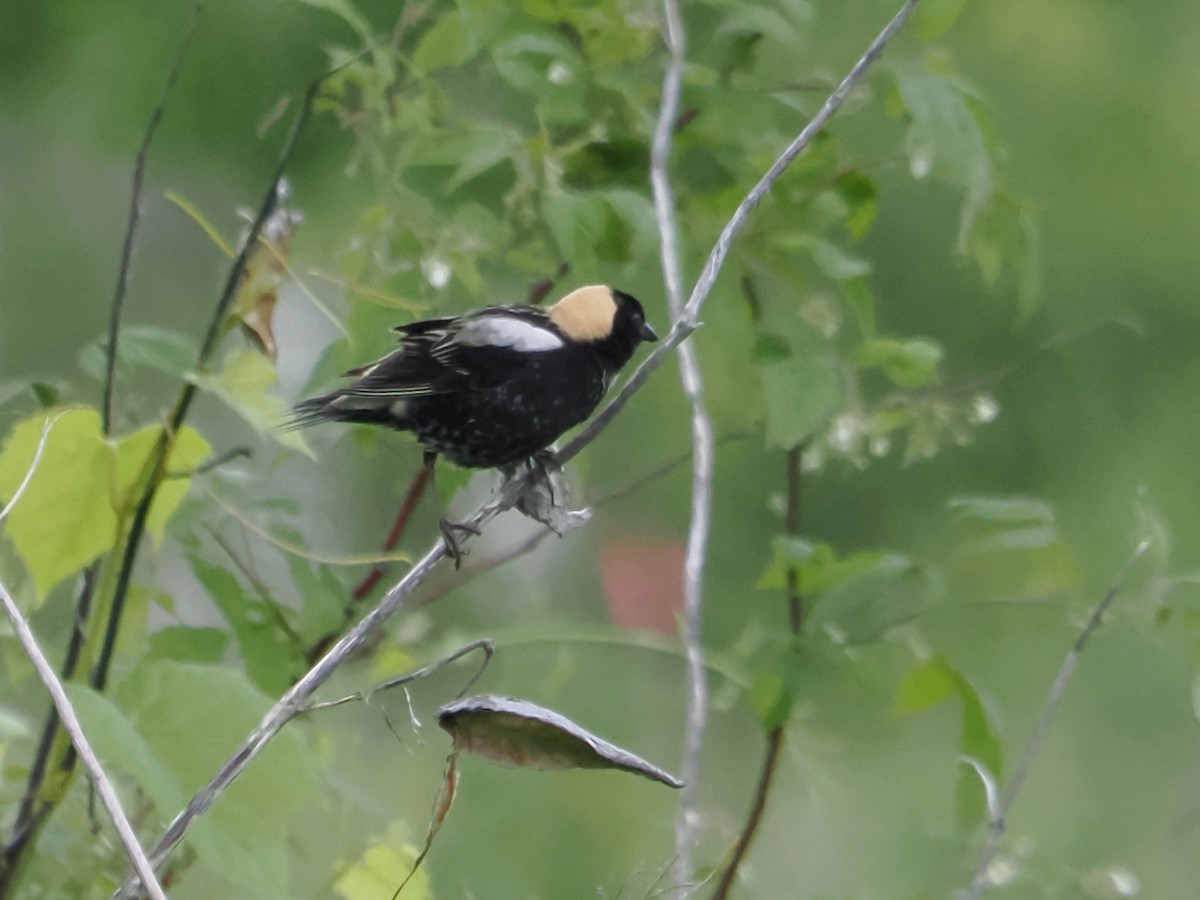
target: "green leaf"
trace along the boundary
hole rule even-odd
[[[580,257],[579,236],[580,232],[589,226],[590,206],[583,197],[576,193],[560,191],[546,192],[542,202],[542,214],[560,250],[562,258],[574,261]]]
[[[119,358],[132,364],[157,370],[181,378],[192,366],[198,354],[198,349],[194,340],[188,336],[166,329],[143,325],[123,327],[118,345]]]
[[[811,253],[818,269],[827,277],[835,281],[846,281],[863,277],[873,269],[868,261],[850,255],[836,245],[827,241],[818,239],[812,243]]]
[[[863,565],[855,572],[827,590],[813,611],[813,621],[820,624],[841,645],[855,645],[869,643],[882,637],[890,630],[917,617],[932,602],[945,593],[940,572],[933,568],[916,565],[906,557],[898,554],[880,554],[873,559],[862,559]]]
[[[59,403],[60,391],[55,385],[38,381],[31,385],[34,394],[39,403],[46,409],[50,409]]]
[[[108,489],[112,481],[112,452],[100,434],[100,415],[93,409],[77,408],[37,413],[17,423],[10,432],[0,453],[0,498],[10,499],[30,468],[46,422],[54,420],[39,466],[18,504],[11,511],[3,525],[32,578],[41,597],[58,582],[93,561],[116,541],[116,520]]]
[[[905,341],[882,338],[874,338],[864,342],[855,352],[855,362],[862,368],[878,367],[899,387],[912,389],[938,382],[937,368],[942,358],[943,352],[940,346],[928,340],[914,339]]]
[[[620,220],[623,231],[629,235],[629,251],[636,255],[646,254],[651,255],[657,251],[658,232],[653,205],[650,199],[641,192],[622,189],[610,189],[602,194],[612,213]]]
[[[788,449],[797,446],[812,435],[835,411],[842,402],[842,387],[833,363],[825,358],[810,356],[791,358],[761,366],[760,371],[762,378],[767,411],[767,445]]]
[[[156,759],[169,770],[176,783],[191,787],[205,783],[259,721],[270,704],[270,698],[254,689],[240,672],[227,668],[161,660],[142,663],[119,686],[116,699]],[[239,896],[276,897],[289,880],[289,845],[287,835],[301,806],[318,800],[316,759],[300,733],[286,729],[274,737],[259,756],[188,833],[200,864],[237,886]],[[163,804],[155,797],[160,816],[173,815],[180,807],[180,798]]]
[[[607,140],[590,142],[564,160],[563,183],[576,190],[598,189],[621,184],[633,192],[641,188],[647,182],[648,172],[649,148],[645,140],[629,137],[612,137]],[[649,203],[643,194],[637,193],[638,198]]]
[[[455,190],[482,173],[501,163],[510,161],[517,150],[525,141],[515,129],[496,127],[481,126],[470,131],[463,136],[456,149],[455,158],[459,165],[447,184],[447,190]]]
[[[840,558],[831,545],[824,543],[813,544],[800,538],[781,534],[772,541],[772,559],[756,584],[756,589],[783,589],[787,583],[787,573],[791,568],[796,571],[798,588],[805,596],[814,598],[877,565],[885,557],[881,552],[861,551]]]
[[[190,370],[196,359],[198,350],[196,344],[190,337],[167,329],[143,325],[131,325],[123,327],[118,344],[118,362],[131,366],[148,368],[181,378]],[[86,346],[80,355],[79,366],[84,373],[98,379],[105,378],[107,361],[106,357],[107,339],[106,335]]]
[[[193,552],[190,558],[195,575],[229,624],[238,643],[247,671],[254,683],[270,694],[280,694],[303,669],[303,661],[282,630],[278,617],[283,611],[272,609],[267,602],[250,595],[234,575],[225,569],[212,565]]]
[[[361,900],[378,897],[383,898],[391,896],[402,882],[412,874],[401,895],[404,900],[429,900],[432,896],[428,875],[421,869],[413,869],[420,851],[400,835],[397,828],[384,839],[366,848],[358,859],[343,870],[334,883],[334,890],[345,900]]]
[[[780,335],[768,333],[758,335],[752,352],[755,363],[760,365],[776,363],[792,357],[793,350],[787,339]]]
[[[591,78],[587,64],[568,41],[554,33],[523,31],[497,45],[492,53],[496,70],[503,79],[520,92],[534,98],[537,116],[545,122],[562,124],[583,122],[588,114],[585,105]]]
[[[955,679],[947,672],[944,660],[940,657],[934,657],[924,661],[905,675],[899,687],[894,705],[894,711],[899,715],[909,715],[927,710],[952,697],[956,690]]]
[[[497,46],[494,52],[496,69],[504,80],[521,92],[537,96],[554,87],[548,77],[550,67],[555,61],[567,64],[569,71],[574,70],[580,62],[577,52],[564,38],[552,33],[527,31],[518,34]],[[573,80],[580,80],[577,71]]]
[[[69,683],[64,685],[91,744],[106,768],[126,775],[147,795],[163,815],[182,808],[187,798],[176,775],[138,731],[135,725],[111,699],[84,685]]]
[[[910,715],[927,710],[956,695],[963,711],[959,745],[960,755],[978,760],[995,780],[1002,775],[1003,760],[1001,746],[988,718],[984,705],[974,686],[943,655],[936,655],[922,662],[904,677],[894,707],[897,714]],[[971,765],[963,764],[955,796],[956,818],[960,827],[968,831],[987,819],[985,788]]]
[[[839,288],[852,312],[861,336],[865,339],[870,339],[875,336],[876,330],[875,301],[866,278],[860,278],[841,282]]]
[[[211,446],[195,429],[185,426],[179,430],[171,446],[167,467],[168,477],[160,484],[146,521],[146,528],[157,544],[161,544],[167,524],[187,494],[191,481],[189,473],[210,457]],[[146,426],[133,434],[116,442],[113,448],[114,458],[114,483],[112,495],[118,509],[131,512],[140,498],[149,472],[148,463],[160,438],[161,430],[160,426]]]
[[[1079,568],[1073,554],[1058,532],[1054,509],[1043,500],[1027,497],[972,496],[955,498],[948,504],[953,516],[953,549],[949,570],[956,581],[955,592],[982,599],[1043,598],[1067,589],[1079,581]]]
[[[32,734],[31,728],[21,715],[8,707],[0,706],[0,747],[3,747],[4,742],[13,738],[26,738]]]
[[[277,382],[277,375],[271,360],[248,347],[231,352],[227,355],[220,373],[195,375],[194,380],[198,386],[215,394],[248,423],[260,435],[271,438],[286,446],[312,456],[312,452],[298,431],[281,429],[289,412],[284,400],[269,390]]]
[[[747,701],[765,731],[786,725],[802,688],[803,661],[790,637],[786,642],[776,643],[758,654],[760,658],[747,697]]]
[[[1031,523],[1051,526],[1055,520],[1055,514],[1052,506],[1044,500],[1024,496],[1004,497],[975,495],[955,497],[948,501],[947,507],[956,518],[970,518],[990,523],[1011,524]]]
[[[747,700],[764,730],[770,730],[785,724],[789,718],[795,699],[794,694],[788,689],[788,685],[783,673],[775,670],[766,669],[757,673],[755,678],[747,695]]]
[[[288,567],[301,599],[301,605],[296,617],[296,629],[307,645],[327,635],[340,633],[345,624],[345,597],[349,590],[338,578],[332,566],[312,562],[288,553],[287,558]]]
[[[874,221],[878,206],[877,198],[878,190],[874,180],[860,170],[855,169],[841,176],[834,184],[834,189],[849,209],[850,213],[845,222],[845,227],[853,238],[860,238],[867,233]]]
[[[360,15],[349,0],[300,0],[300,2],[318,9],[326,10],[340,17],[362,37],[367,40],[373,40],[377,39],[375,32],[369,22]]]
[[[562,191],[547,192],[542,204],[543,213],[560,249],[562,258],[571,260],[575,271],[588,271],[596,265],[595,259],[610,265],[619,265],[630,260],[634,237],[634,233],[608,197],[598,192],[582,193]],[[627,200],[622,200],[622,205],[628,206]]]
[[[471,479],[473,474],[472,470],[457,466],[439,457],[436,463],[435,482],[442,500],[443,506],[448,506],[459,490],[465,487]]]
[[[202,628],[183,626],[169,626],[154,633],[150,636],[148,649],[146,655],[147,660],[164,659],[202,663],[218,663],[223,659],[230,640],[229,632],[216,628]]]
[[[775,41],[790,50],[805,43],[793,22],[780,11],[764,4],[737,3],[728,5],[725,17],[714,33],[715,38],[730,35],[755,35]]]
[[[998,192],[992,196],[979,212],[964,245],[959,248],[975,261],[988,288],[995,288],[1006,267],[1014,276],[1018,315],[1023,321],[1036,309],[1041,293],[1040,230],[1033,216],[1023,203],[1009,195]]]
[[[966,4],[966,0],[925,0],[915,8],[913,15],[913,23],[918,37],[923,41],[930,42],[938,39],[954,25]]]
[[[461,12],[455,8],[447,12],[425,32],[412,55],[410,65],[415,74],[422,76],[443,68],[459,66],[471,59],[477,51],[477,44]]]
[[[959,248],[965,246],[976,216],[991,196],[994,187],[992,165],[984,133],[968,101],[971,91],[962,81],[930,71],[902,69],[894,70],[899,99],[910,120],[905,142],[905,148],[914,178],[921,179],[933,174],[963,187],[965,194],[958,239]]]
[[[11,498],[29,469],[47,421],[53,421],[38,468],[22,497],[3,524],[42,597],[59,581],[83,568],[116,542],[119,516],[127,516],[141,495],[161,430],[153,425],[123,439],[107,441],[101,433],[99,412],[89,408],[77,407],[36,413],[15,424],[0,451],[0,497]],[[189,479],[164,482],[149,513],[148,528],[157,540],[188,489]],[[208,455],[208,445],[193,429],[182,429],[175,443],[170,463],[192,466]]]

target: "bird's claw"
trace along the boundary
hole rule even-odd
[[[462,558],[466,553],[460,545],[456,532],[460,532],[476,536],[481,533],[479,529],[469,524],[452,522],[444,517],[438,522],[448,556],[453,559],[456,572],[461,568]]]

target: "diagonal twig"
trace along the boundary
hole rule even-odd
[[[698,315],[715,284],[734,241],[745,227],[752,212],[795,158],[800,155],[839,109],[870,66],[882,53],[888,43],[910,15],[919,0],[906,0],[903,6],[876,37],[839,85],[828,97],[820,109],[742,200],[718,237],[683,309],[669,332],[634,372],[613,399],[592,420],[590,424],[565,445],[558,455],[559,462],[564,462],[576,455],[604,429],[673,350],[699,327]]]
[[[143,849],[121,805],[115,789],[96,756],[83,730],[72,704],[49,662],[41,650],[27,623],[4,585],[0,582],[0,600],[15,634],[34,666],[40,679],[50,694],[60,720],[83,764],[88,772],[117,831],[122,844],[134,865],[143,888],[155,900],[166,900],[166,896]]]

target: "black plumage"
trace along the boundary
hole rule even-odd
[[[492,306],[457,317],[426,320],[400,326],[400,347],[376,362],[345,374],[358,378],[351,385],[298,404],[293,424],[298,427],[328,420],[376,424],[412,432],[427,451],[466,467],[502,467],[523,461],[552,444],[562,433],[587,418],[599,403],[613,379],[642,341],[657,340],[654,332],[646,323],[642,306],[632,295],[602,285],[577,289],[549,308],[526,306]]]

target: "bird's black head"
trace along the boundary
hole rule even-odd
[[[614,331],[622,330],[636,335],[635,345],[643,341],[654,342],[658,340],[658,336],[650,325],[646,321],[642,305],[635,297],[617,289],[613,289],[613,296],[617,306],[617,310],[614,322]]]

